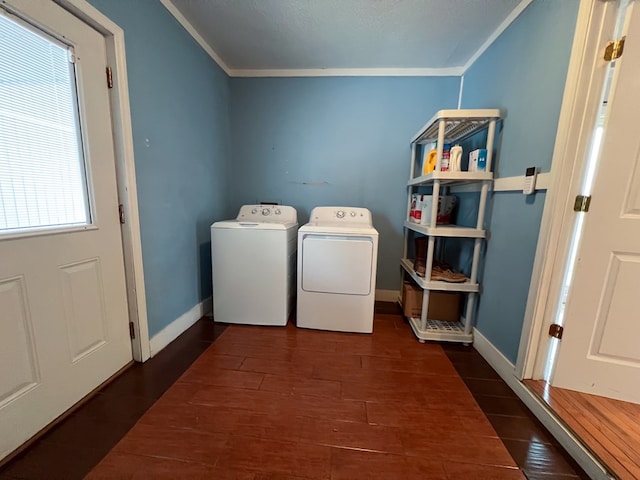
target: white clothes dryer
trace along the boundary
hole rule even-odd
[[[216,222],[211,227],[213,298],[214,321],[219,322],[240,324],[286,326],[293,302],[295,287],[296,236],[298,227],[296,210],[292,206],[269,205],[243,205],[235,220]]]
[[[346,332],[371,333],[373,328],[378,242],[378,232],[374,229],[370,211],[364,208],[340,207],[317,207],[312,210],[310,221],[298,230],[297,327]]]

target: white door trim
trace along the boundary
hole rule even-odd
[[[547,351],[546,332],[552,323],[562,286],[565,260],[568,256],[574,224],[573,202],[581,187],[582,177],[592,132],[598,112],[600,97],[606,71],[601,55],[613,32],[617,2],[608,2],[600,0],[581,0],[580,5],[556,138],[551,170],[551,180],[545,203],[536,252],[515,372],[518,378],[541,378]]]
[[[110,91],[110,98],[116,160],[116,170],[119,200],[124,207],[126,220],[122,228],[122,235],[130,322],[134,323],[135,337],[132,341],[133,356],[136,361],[143,362],[150,358],[150,346],[147,315],[137,194],[132,131],[126,61],[124,34],[122,29],[85,0],[54,0],[61,6],[101,33],[105,39],[108,63],[112,68],[114,87]]]

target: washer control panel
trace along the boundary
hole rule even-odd
[[[293,207],[281,205],[245,205],[240,208],[236,221],[249,222],[289,223],[297,223],[297,212]]]
[[[310,221],[316,223],[321,224],[325,223],[330,224],[340,223],[372,226],[372,221],[371,214],[368,209],[359,207],[315,207],[311,213]]]

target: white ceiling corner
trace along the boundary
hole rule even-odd
[[[213,0],[160,0],[163,4],[228,75],[242,77],[325,76],[390,76],[461,75],[533,0]]]

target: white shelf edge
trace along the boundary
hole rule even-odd
[[[465,171],[459,172],[443,171],[437,171],[429,174],[413,178],[408,181],[407,186],[416,186],[432,184],[435,180],[439,180],[441,183],[454,184],[463,184],[467,183],[489,181],[493,180],[493,172],[471,172]]]
[[[426,281],[425,278],[418,276],[413,268],[412,261],[408,259],[401,259],[401,265],[418,285],[424,290],[437,291],[459,292],[464,293],[478,293],[480,289],[480,285],[477,283],[464,282],[466,283],[451,283],[440,281]]]
[[[459,322],[452,322],[460,325],[461,331],[441,330],[436,330],[432,329],[422,330],[420,327],[421,320],[411,316],[408,320],[416,337],[420,340],[427,341],[427,340],[453,342],[469,344],[473,343],[473,333],[465,334],[462,324]]]
[[[453,225],[447,225],[432,227],[422,225],[407,221],[405,221],[404,226],[405,227],[416,232],[429,236],[459,238],[486,238],[486,231],[468,227],[464,227]]]
[[[431,125],[440,120],[446,119],[457,120],[468,118],[469,119],[480,119],[484,118],[497,120],[501,118],[501,111],[498,109],[457,109],[453,110],[439,110],[412,138],[410,143],[414,143]]]

